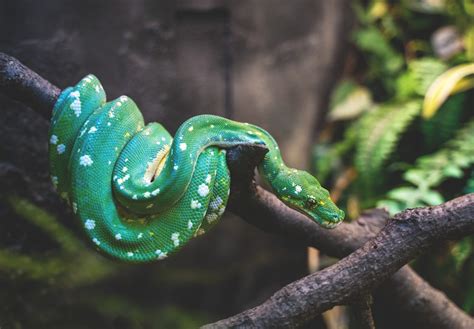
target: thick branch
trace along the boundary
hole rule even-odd
[[[232,193],[229,209],[251,224],[260,228],[264,231],[280,235],[288,239],[292,239],[308,246],[316,247],[328,255],[340,258],[347,256],[376,235],[388,220],[388,215],[385,211],[378,209],[365,213],[353,223],[343,223],[331,231],[322,228],[299,213],[287,207],[272,194],[259,187],[254,187],[252,183],[248,183],[246,189],[250,192],[240,193],[241,197],[234,199]],[[404,266],[382,286],[382,295],[391,297],[386,300],[394,304],[400,313],[410,317],[410,319],[427,327],[442,329],[470,327],[474,324],[473,319],[460,309],[441,292],[428,284],[408,266]],[[246,186],[242,183],[238,186]]]
[[[359,247],[366,241],[376,235],[387,219],[387,215],[380,210],[361,217],[358,221],[351,224],[343,224],[333,230],[324,230],[300,214],[285,206],[273,195],[250,183],[255,165],[260,161],[266,152],[266,148],[245,146],[228,151],[228,161],[232,176],[232,193],[230,207],[234,212],[250,223],[266,231],[282,235],[288,238],[296,239],[304,244],[317,247],[329,255],[340,257],[344,257]],[[402,270],[398,271],[384,286],[384,292],[392,296],[391,300],[405,312],[433,328],[441,328],[462,327],[462,323],[469,323],[473,320],[458,308],[443,294],[430,286],[406,265]],[[12,98],[29,105],[44,117],[50,119],[51,110],[61,90],[51,84],[29,69],[13,57],[0,53],[0,90]]]
[[[210,325],[209,327],[234,327],[239,326],[262,327],[293,327],[305,323],[317,314],[327,310],[336,305],[349,304],[356,298],[371,290],[384,281],[401,267],[439,241],[447,239],[455,239],[474,233],[474,193],[450,201],[439,206],[409,210],[400,213],[384,227],[378,235],[352,254],[330,267],[292,283],[280,290],[262,304],[235,316]],[[472,328],[474,322],[468,318],[459,327]]]
[[[50,119],[52,109],[60,93],[60,89],[53,85],[17,60],[17,59],[0,52],[0,90],[8,96],[26,105],[30,106],[45,118]]]

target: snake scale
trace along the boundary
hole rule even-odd
[[[226,162],[226,149],[243,144],[256,144],[265,145],[269,151],[258,167],[259,173],[276,195],[287,205],[303,213],[324,227],[331,228],[344,219],[344,214],[331,200],[328,193],[313,176],[306,172],[290,168],[284,164],[276,142],[266,130],[250,124],[237,122],[213,115],[201,115],[190,118],[180,126],[173,139],[164,127],[156,122],[145,126],[142,114],[132,99],[126,96],[107,102],[105,92],[99,80],[93,75],[88,75],[76,85],[63,90],[54,106],[50,129],[49,156],[51,179],[58,193],[70,203],[86,234],[99,250],[107,256],[129,262],[147,262],[165,258],[178,250],[192,238],[208,231],[216,224],[223,213],[230,193],[230,177]]]

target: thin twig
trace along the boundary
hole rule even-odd
[[[352,304],[355,321],[358,329],[375,329],[375,325],[372,313],[371,304],[372,306],[373,300],[371,294],[364,294],[359,298]]]

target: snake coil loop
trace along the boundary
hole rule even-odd
[[[52,182],[61,196],[70,202],[74,212],[80,219],[85,232],[100,251],[111,257],[131,262],[146,262],[165,258],[188,242],[193,237],[207,231],[217,223],[225,210],[230,190],[230,178],[226,162],[226,149],[241,144],[263,144],[270,150],[259,166],[259,171],[277,196],[288,205],[305,214],[325,227],[334,227],[345,215],[331,201],[327,192],[314,177],[305,172],[285,167],[276,143],[266,131],[253,125],[236,122],[218,116],[202,115],[191,118],[181,125],[173,139],[163,126],[157,123],[145,125],[141,113],[134,102],[125,95],[107,103],[103,87],[95,76],[89,74],[75,86],[63,90],[55,106],[51,123],[49,157]]]

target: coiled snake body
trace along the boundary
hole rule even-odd
[[[54,107],[51,125],[49,154],[51,178],[58,192],[70,202],[74,212],[80,219],[86,233],[99,250],[111,257],[131,262],[146,262],[167,257],[185,244],[193,237],[207,231],[217,223],[225,209],[229,194],[230,178],[226,163],[226,149],[241,144],[264,144],[269,151],[258,168],[260,174],[283,202],[308,216],[325,227],[333,227],[343,219],[344,213],[335,206],[328,193],[313,176],[303,171],[289,168],[284,164],[275,141],[266,131],[253,125],[236,122],[218,116],[202,115],[191,118],[181,125],[174,138],[158,123],[152,123],[145,126],[141,113],[134,102],[125,95],[107,103],[103,87],[95,76],[89,74],[75,86],[64,89]]]

